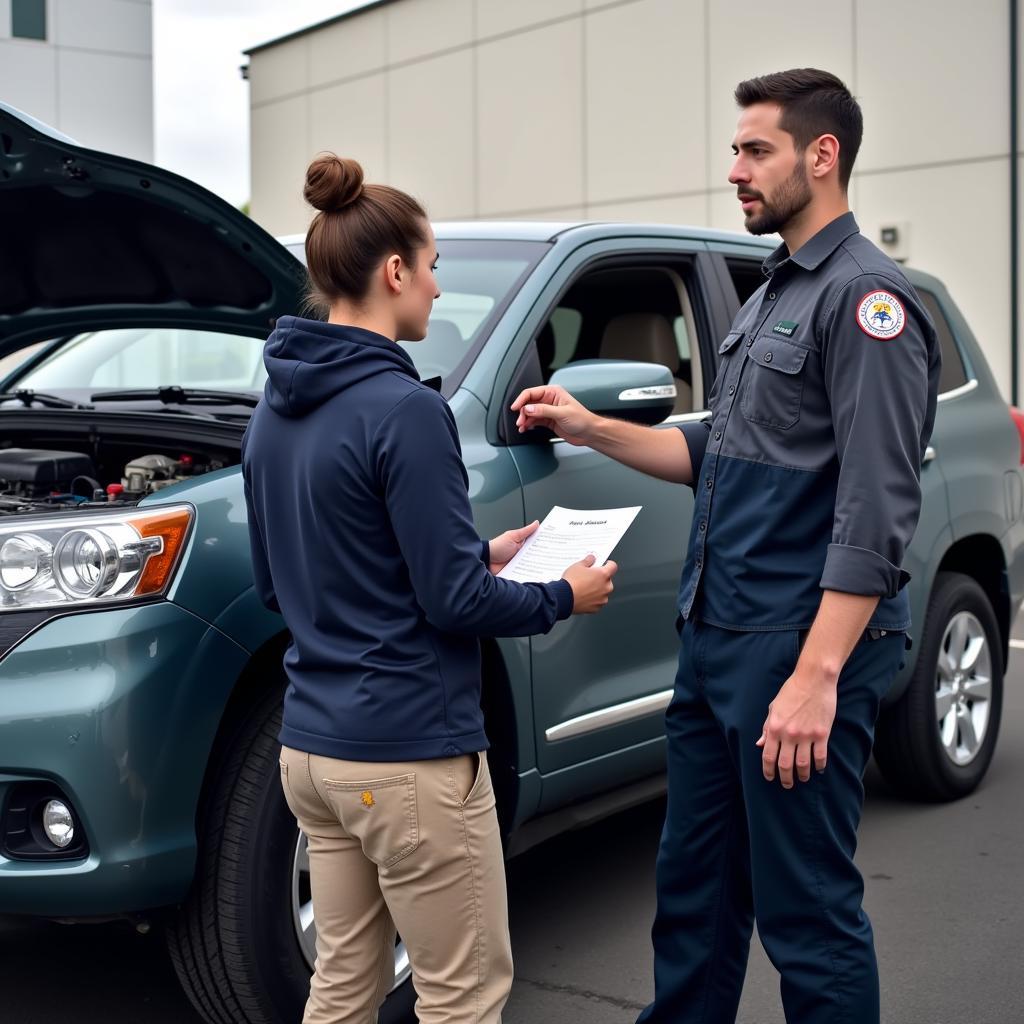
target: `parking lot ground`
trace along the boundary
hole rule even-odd
[[[1024,783],[1024,649],[1012,651],[999,748],[984,784],[973,796],[954,804],[921,806],[895,799],[872,769],[857,858],[867,884],[866,905],[874,923],[882,980],[884,1019],[889,1024],[1024,1024],[1024,903],[1022,787]],[[544,844],[509,863],[509,895],[517,977],[504,1024],[629,1024],[651,995],[649,930],[654,910],[654,861],[664,804],[660,800]],[[71,1015],[80,1024],[196,1024],[197,1019],[178,987],[158,933],[139,935],[125,924],[67,926],[0,916],[0,1020],[5,1024],[63,1024]],[[783,1024],[776,975],[755,938],[739,1019],[742,1024]]]

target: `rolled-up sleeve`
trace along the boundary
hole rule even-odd
[[[821,588],[862,595],[894,597],[911,578],[902,567],[904,553],[917,525],[921,501],[920,474],[929,410],[929,369],[934,353],[934,330],[904,286],[883,276],[863,275],[844,287],[827,312],[822,323],[823,364],[839,463],[833,532],[820,582]],[[903,316],[903,328],[882,339],[862,326],[866,301],[875,291],[893,296],[900,307],[890,313]]]
[[[692,478],[695,482],[699,476],[711,429],[711,414],[699,421],[680,424],[679,428],[687,443],[692,470]]]

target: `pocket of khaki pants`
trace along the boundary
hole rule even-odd
[[[413,852],[419,844],[419,837],[415,773],[393,777],[358,781],[341,781],[324,779],[325,792],[338,818],[349,833],[359,839],[365,855],[381,867],[389,867]]]
[[[462,796],[465,786],[458,786],[458,773],[453,772],[453,782],[460,805],[464,808],[468,805],[485,790],[489,781],[489,770],[487,761],[486,752],[482,751],[471,755],[475,762],[471,785],[466,793]]]
[[[290,811],[297,817],[295,809],[293,805],[289,782],[289,765],[283,760],[279,761],[281,787],[283,794]]]

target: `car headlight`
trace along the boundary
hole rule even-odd
[[[194,517],[192,506],[163,506],[149,510],[135,510],[113,514],[35,516],[22,518],[10,525],[0,519],[0,612],[41,608],[117,602],[163,594],[170,585]]]

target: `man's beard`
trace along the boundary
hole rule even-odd
[[[746,231],[754,235],[761,235],[779,232],[809,205],[812,195],[803,163],[798,161],[792,174],[780,184],[769,201],[760,193],[754,193],[749,190],[741,190],[744,195],[750,195],[762,201],[762,212],[758,215],[747,215],[745,222]]]

